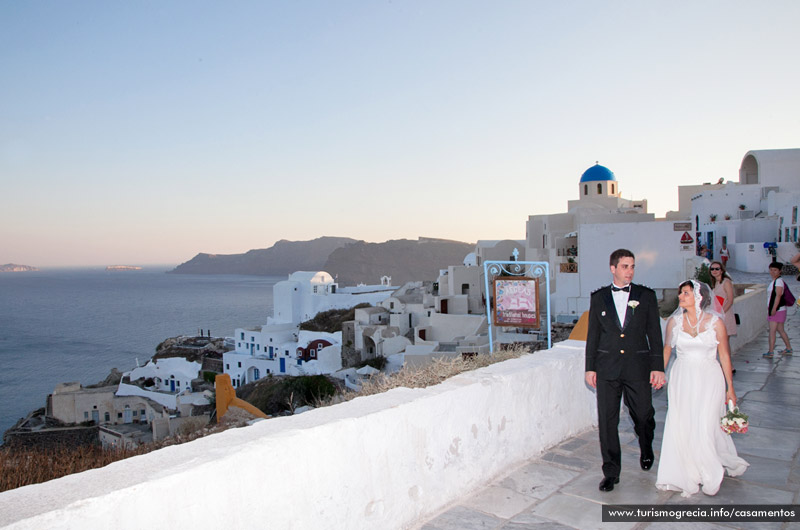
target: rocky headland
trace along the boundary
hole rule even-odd
[[[6,263],[8,264],[0,265],[0,272],[20,272],[39,271],[39,269],[33,266],[23,265],[11,263]]]
[[[369,243],[348,238],[332,237],[322,237],[308,241],[294,241],[281,240],[270,248],[253,250],[243,254],[224,255],[200,254],[169,272],[183,274],[236,274],[259,275],[287,275],[297,271],[323,270],[334,276],[341,286],[354,285],[358,283],[378,284],[382,276],[391,276],[393,286],[421,279],[435,279],[444,264],[461,264],[467,254],[474,251],[474,244],[441,239],[429,238],[391,240],[381,243]]]

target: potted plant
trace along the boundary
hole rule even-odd
[[[725,220],[729,220],[731,219],[731,215],[729,214],[725,214],[724,218]]]
[[[742,211],[746,209],[746,205],[744,204],[740,204],[739,206],[739,210],[743,210]]]
[[[710,216],[709,217],[711,222],[715,222],[717,217],[717,214],[710,214]]]

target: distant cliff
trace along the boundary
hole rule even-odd
[[[9,264],[0,265],[0,272],[17,272],[38,271],[39,269],[35,267],[26,265],[22,265],[11,263],[7,263]]]
[[[309,241],[295,241],[279,240],[271,248],[251,250],[243,254],[222,255],[202,253],[168,272],[184,274],[233,274],[256,275],[286,275],[299,270],[324,270],[324,266],[331,253],[337,249],[357,241],[351,238],[331,237],[322,237]]]
[[[334,276],[342,286],[352,285],[362,282],[368,284],[377,284],[384,275],[392,277],[392,285],[400,286],[409,281],[436,280],[439,270],[444,269],[451,265],[462,265],[466,255],[474,251],[475,244],[431,238],[421,238],[417,240],[392,240],[381,243],[368,243],[360,241],[334,251],[330,256],[322,269]]]
[[[185,274],[236,274],[259,275],[287,275],[293,272],[323,270],[333,275],[342,286],[353,285],[358,283],[377,284],[382,276],[391,276],[393,285],[401,285],[407,281],[422,280],[435,280],[439,270],[451,265],[461,265],[467,254],[474,251],[474,244],[439,239],[423,238],[416,240],[393,240],[382,243],[368,243],[348,238],[324,237],[313,240],[294,242],[282,240],[267,249],[252,250],[244,254],[226,255],[199,254],[189,261],[180,265],[170,272]]]

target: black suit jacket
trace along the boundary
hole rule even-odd
[[[654,290],[636,284],[632,284],[624,323],[620,323],[609,285],[592,293],[590,305],[586,351],[586,371],[595,371],[599,379],[608,380],[624,379],[633,380],[649,380],[651,371],[664,371],[663,360],[663,342],[657,301]],[[630,305],[633,301],[639,302],[635,309]]]

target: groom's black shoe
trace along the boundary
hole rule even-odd
[[[619,483],[619,477],[606,477],[599,483],[599,490],[606,492],[613,490],[615,484]]]
[[[654,455],[651,448],[651,451],[643,452],[640,457],[640,465],[643,470],[649,470],[652,468],[654,461]]]

